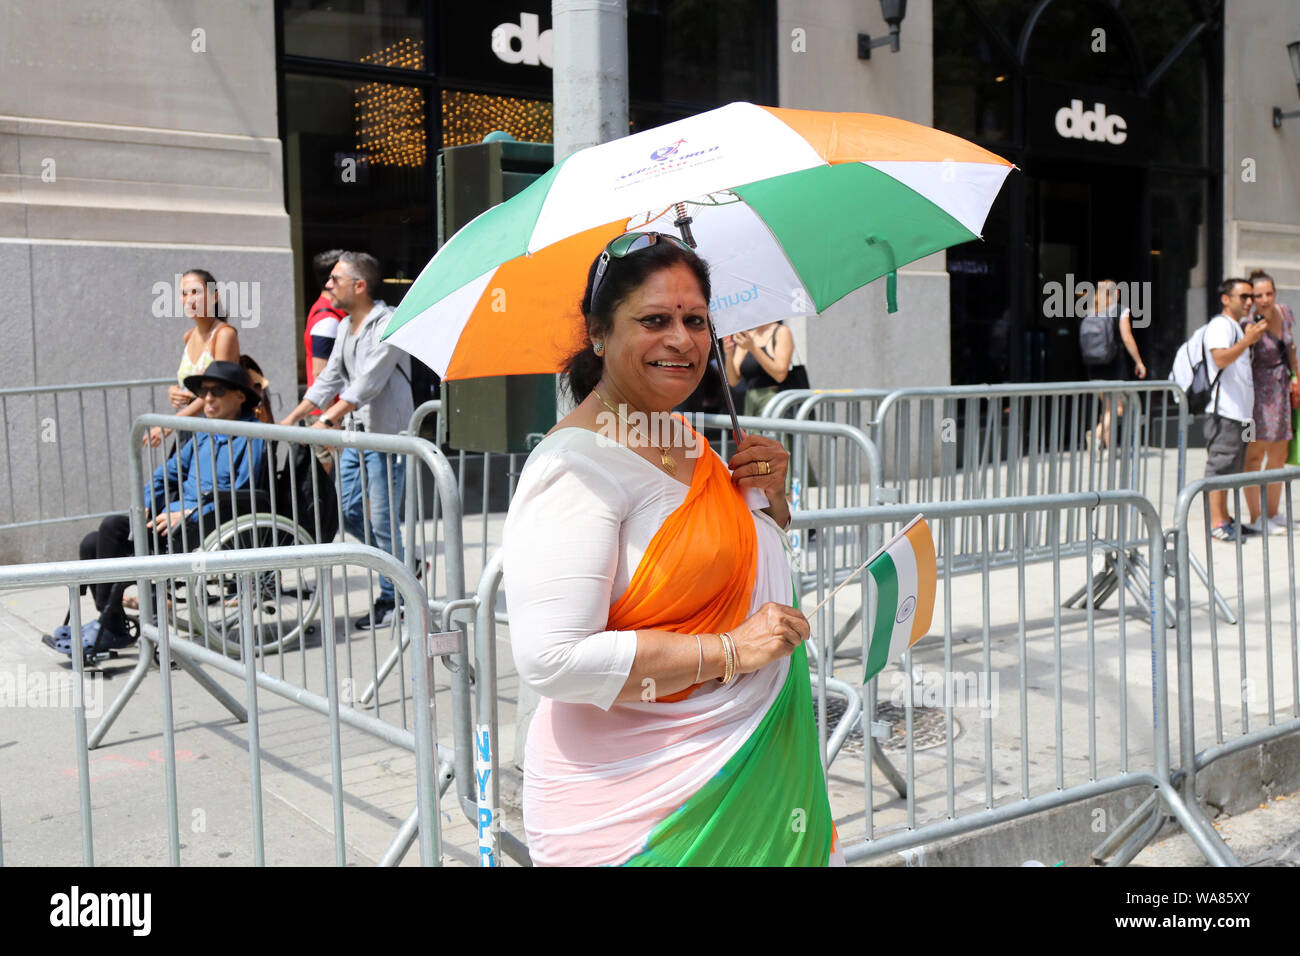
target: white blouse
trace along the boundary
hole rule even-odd
[[[630,674],[637,647],[636,631],[605,631],[610,607],[623,595],[647,547],[665,519],[684,502],[689,487],[634,452],[583,428],[567,427],[553,432],[533,450],[521,475],[504,527],[504,579],[514,657],[520,678],[544,697],[610,709]],[[746,489],[759,536],[758,567],[750,614],[771,599],[787,605],[793,599],[783,531],[762,511],[769,503],[758,489]],[[695,695],[711,692],[721,685],[708,681]]]

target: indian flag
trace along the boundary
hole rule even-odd
[[[877,675],[891,659],[895,659],[927,633],[932,620],[936,590],[936,554],[929,528],[921,515],[917,515],[866,566],[877,586],[878,599],[864,683]]]

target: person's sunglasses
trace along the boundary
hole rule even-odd
[[[210,394],[213,397],[219,399],[225,397],[231,389],[222,385],[201,385],[196,393],[199,398],[203,398]]]
[[[1249,300],[1253,300],[1254,296],[1253,294],[1239,294],[1238,298],[1244,301]]]
[[[692,247],[679,238],[659,232],[630,232],[617,237],[608,243],[600,256],[593,281],[590,302],[594,304],[597,294],[611,260],[623,258],[635,252],[649,248],[660,241],[669,242],[686,251],[693,252]]]

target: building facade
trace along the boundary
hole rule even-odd
[[[989,216],[983,239],[906,266],[900,273],[898,313],[887,315],[882,282],[858,291],[794,330],[814,385],[829,387],[1078,379],[1075,308],[1081,284],[1111,277],[1132,290],[1140,346],[1153,376],[1166,375],[1176,346],[1217,307],[1218,279],[1262,266],[1276,276],[1280,299],[1300,308],[1300,119],[1272,126],[1272,109],[1300,107],[1285,45],[1300,38],[1300,5],[1286,0],[911,0],[902,23],[900,50],[859,58],[858,35],[888,33],[875,0],[628,0],[630,131],[738,100],[809,109],[881,112],[954,132],[1017,163]],[[397,301],[439,244],[436,153],[502,128],[520,140],[550,140],[552,39],[549,0],[248,0],[18,0],[0,13],[0,272],[0,371],[7,386],[157,377],[172,374],[187,320],[156,307],[158,286],[195,265],[258,293],[236,316],[244,348],[264,365],[282,401],[292,400],[301,373],[303,312],[317,294],[309,257],[328,247],[369,249],[382,261],[387,301]]]

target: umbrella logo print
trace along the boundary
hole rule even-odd
[[[687,141],[683,138],[668,146],[661,147],[650,154],[650,158],[655,161],[659,162],[667,159],[679,151],[680,147]]]

